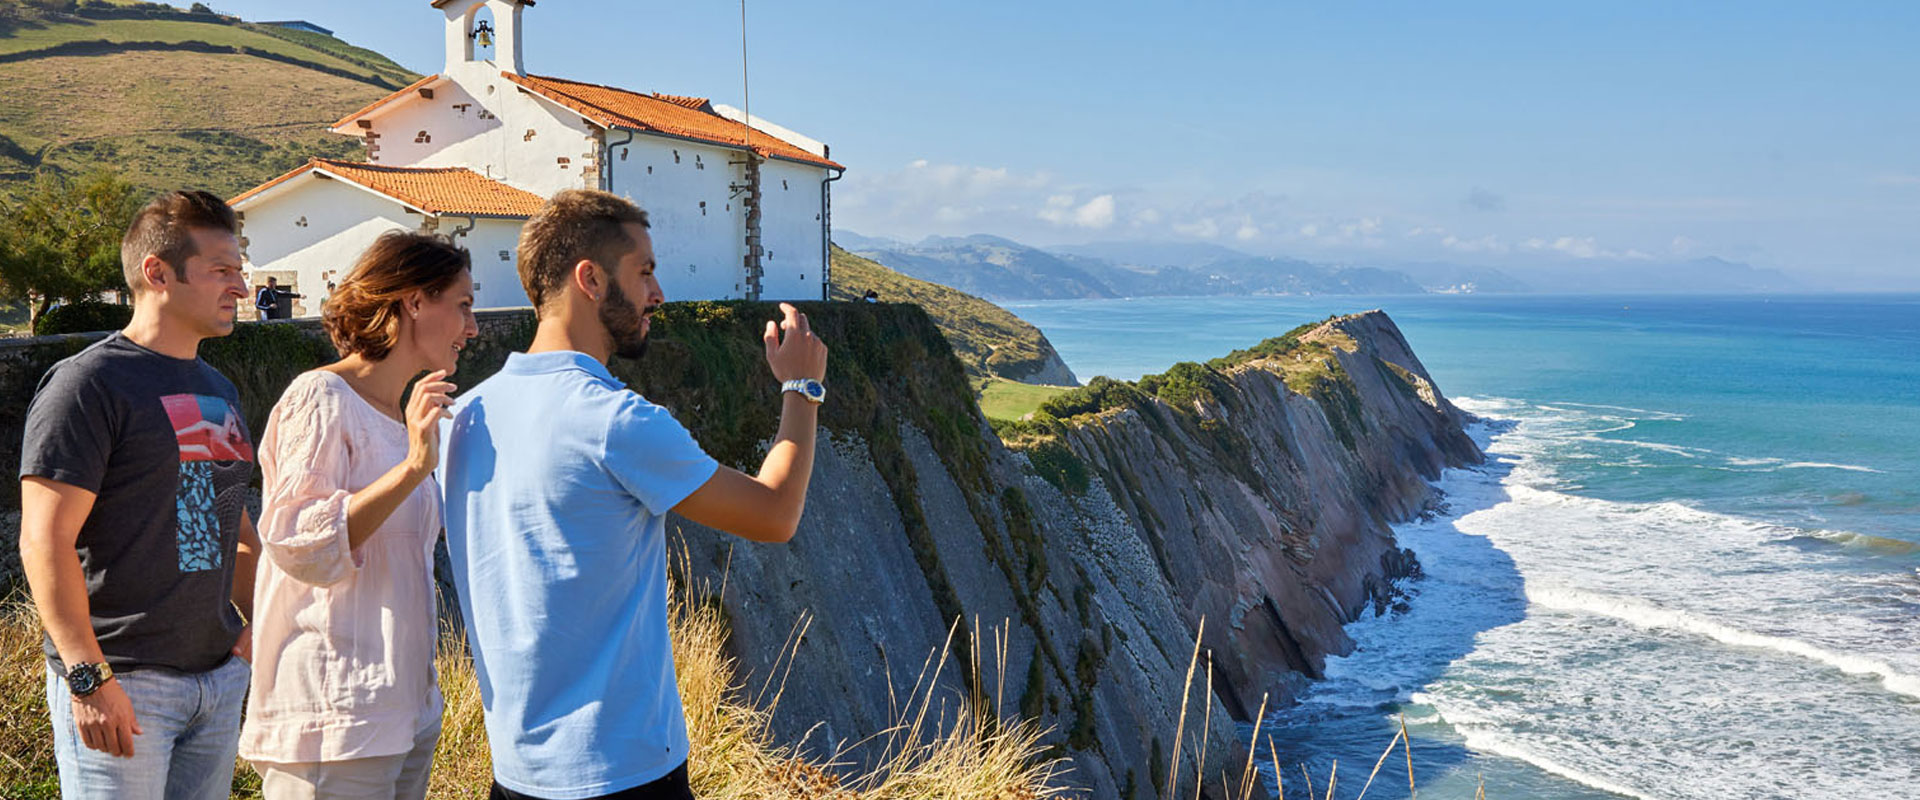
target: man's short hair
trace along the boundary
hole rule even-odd
[[[647,213],[628,199],[602,191],[577,189],[558,192],[523,226],[518,247],[518,272],[528,298],[537,311],[558,295],[578,261],[591,260],[610,270],[627,254],[638,246],[622,227],[628,223],[650,228]]]
[[[197,253],[191,233],[193,229],[216,229],[237,235],[238,223],[234,211],[219,197],[204,191],[174,191],[159,196],[136,213],[123,239],[122,254],[123,274],[129,289],[137,293],[145,290],[146,281],[140,267],[147,255],[154,255],[173,268],[176,279],[186,281],[185,262]]]

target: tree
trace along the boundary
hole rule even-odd
[[[137,189],[111,172],[100,170],[74,180],[43,172],[20,200],[0,208],[0,299],[28,302],[31,320],[37,319],[56,302],[89,299],[125,286],[120,261],[120,246],[124,233],[141,204]]]

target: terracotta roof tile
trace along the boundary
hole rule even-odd
[[[708,98],[675,95],[658,92],[654,92],[650,95],[655,98],[691,109],[710,111]]]
[[[536,213],[545,201],[540,196],[485,177],[468,169],[455,167],[403,167],[313,158],[308,164],[234,198],[230,204],[237,205],[293,178],[317,169],[333,176],[350,181],[431,214],[524,218]]]
[[[745,126],[711,111],[703,103],[696,107],[689,102],[702,98],[642,94],[615,88],[548,77],[503,73],[503,77],[602,126],[629,128],[644,132],[654,132],[723,145],[742,146]],[[751,148],[760,155],[841,169],[841,165],[756,129],[751,132]]]

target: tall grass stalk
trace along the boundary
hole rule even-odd
[[[1038,800],[1063,794],[1064,760],[1049,757],[1041,741],[1046,732],[1029,721],[1005,722],[984,702],[964,702],[952,710],[937,680],[952,653],[949,646],[929,657],[929,668],[901,711],[885,755],[867,770],[850,770],[838,757],[819,760],[775,741],[771,723],[790,667],[804,641],[810,618],[797,620],[783,657],[782,677],[757,704],[748,697],[734,662],[725,655],[726,620],[718,603],[696,601],[692,592],[678,593],[669,610],[677,676],[691,740],[690,778],[697,796],[718,800],[793,798],[797,800],[932,800],[936,798],[994,798]],[[45,662],[41,652],[41,625],[23,591],[0,603],[0,762],[0,796],[13,800],[55,800],[59,793],[50,722],[45,699]],[[493,779],[477,677],[463,638],[451,632],[442,635],[436,664],[445,705],[442,734],[435,755],[429,798],[484,798]],[[259,776],[242,761],[234,783],[234,798],[258,797]],[[1008,632],[986,631],[997,643],[995,668],[1005,671]],[[975,674],[974,685],[985,686],[987,676]]]

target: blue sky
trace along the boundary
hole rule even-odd
[[[1107,240],[1201,239],[1254,252],[1352,264],[1426,260],[1506,266],[1565,261],[1675,261],[1712,255],[1781,269],[1827,287],[1920,289],[1920,3],[1436,2],[772,3],[748,2],[752,112],[824,141],[850,170],[835,192],[835,227],[897,238],[989,232],[1040,245]],[[740,11],[737,2],[657,3],[549,0],[525,11],[528,71],[741,104]],[[225,0],[214,7],[252,19],[304,16],[422,72],[441,65],[440,15],[424,0],[335,0],[297,13],[285,0]]]

